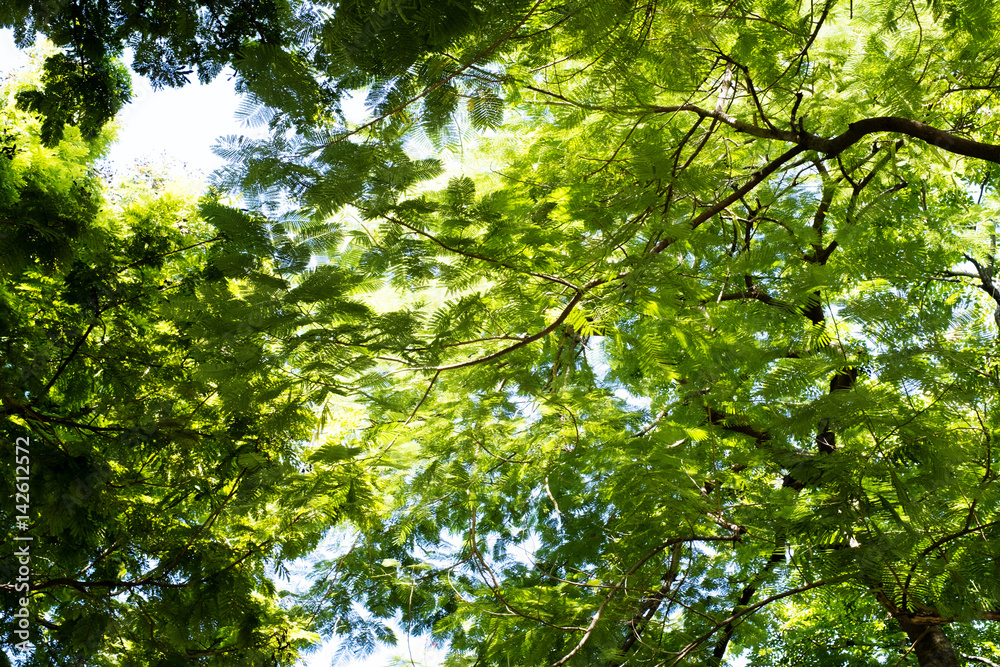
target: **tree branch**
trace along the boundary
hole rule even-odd
[[[754,438],[757,443],[763,443],[771,440],[770,434],[750,424],[733,424],[728,422],[730,415],[724,412],[719,412],[714,410],[710,407],[706,407],[709,423],[713,425],[718,426],[728,431],[748,436]]]
[[[37,398],[33,397],[33,400],[37,400],[46,396],[48,392],[56,381],[64,371],[70,362],[75,356],[82,345],[96,326],[98,320],[96,315],[86,330],[76,343],[70,353],[62,362],[53,376],[45,386],[40,394]]]
[[[447,365],[434,367],[425,367],[406,369],[411,370],[442,371],[458,369],[492,361],[530,344],[544,337],[559,327],[568,317],[584,295],[583,290],[577,292],[552,324],[538,332],[522,339],[518,342],[508,347],[482,357]]]
[[[699,646],[706,641],[721,628],[744,616],[754,613],[759,609],[775,601],[822,586],[843,582],[856,575],[849,573],[828,579],[818,581],[779,593],[763,600],[734,614],[718,623],[717,627],[710,630],[697,639],[687,645],[678,655],[669,667],[673,667],[680,664]]]
[[[676,544],[688,542],[723,541],[738,541],[742,535],[733,535],[731,536],[719,536],[676,538],[663,542],[642,558],[620,578],[605,597],[592,619],[579,643],[570,651],[559,660],[549,667],[559,667],[567,663],[588,641],[604,611],[616,593],[624,586],[627,579],[637,571],[647,562],[665,549]]]
[[[752,581],[745,586],[731,613],[734,616],[740,609],[748,604],[757,590],[757,584],[780,563],[785,562],[786,558],[784,537],[772,553],[771,557]],[[717,643],[713,651],[713,657],[717,664],[721,664],[735,630],[736,626],[733,622],[728,622],[723,630],[723,635]]]
[[[687,103],[680,105],[651,107],[644,109],[636,109],[636,113],[674,114],[680,112],[692,112],[704,117],[718,119],[738,132],[761,138],[798,144],[805,150],[813,150],[830,158],[835,157],[849,148],[869,134],[886,132],[906,135],[955,154],[1000,164],[1000,146],[973,141],[915,120],[892,116],[877,117],[859,120],[850,124],[848,130],[836,137],[829,139],[803,131],[789,131],[759,127],[720,111],[706,109]]]
[[[624,656],[629,651],[634,643],[640,639],[642,631],[656,613],[673,586],[679,572],[681,543],[674,545],[671,556],[671,562],[663,578],[663,583],[656,593],[646,599],[641,605],[639,610],[627,624],[630,633],[619,651]]]
[[[690,221],[689,225],[692,230],[696,228],[743,197],[779,168],[792,159],[806,150],[804,146],[795,146],[777,158],[766,165],[752,176],[744,185],[737,189],[730,195],[707,209]],[[671,237],[662,240],[650,250],[650,254],[658,254],[674,243],[676,239]]]
[[[462,250],[449,245],[433,235],[415,226],[393,217],[383,214],[382,218],[424,237],[445,250],[471,259],[475,259],[489,263],[493,263],[516,272],[521,273],[560,284],[578,291],[579,287],[559,277],[520,269],[503,261],[475,253]]]

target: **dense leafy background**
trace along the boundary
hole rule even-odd
[[[268,139],[227,138],[220,149],[231,161],[194,212],[164,195],[108,207],[61,183],[59,216],[34,214],[28,161],[5,163],[9,215],[30,250],[6,262],[17,361],[4,369],[38,368],[35,385],[14,384],[4,407],[13,429],[32,429],[57,454],[104,462],[115,475],[104,500],[84,503],[94,522],[64,587],[70,602],[45,601],[46,640],[59,642],[76,591],[145,651],[135,664],[165,664],[173,654],[224,664],[235,654],[288,662],[308,631],[346,636],[345,651],[361,654],[395,638],[391,625],[448,644],[448,664],[727,664],[742,655],[759,665],[957,664],[995,660],[1000,603],[995,456],[997,371],[995,120],[997,9],[989,3],[601,2],[584,3],[392,3],[280,9],[294,41],[247,35],[231,52],[248,119],[270,129]],[[231,630],[217,632],[117,609],[125,583],[183,590],[192,605],[217,604],[216,585],[255,601],[185,612]],[[334,558],[318,563],[310,592],[280,605],[260,567],[306,554],[329,527],[349,536]],[[95,601],[93,554],[125,552],[119,584]],[[81,114],[59,144],[39,125],[34,151],[97,146]],[[138,445],[79,425],[77,411],[100,405],[98,428],[152,429]],[[355,89],[366,89],[370,119],[352,124],[342,106]],[[93,657],[120,663],[113,632],[99,628]],[[54,512],[35,529],[58,550],[63,541]],[[135,526],[117,519],[154,508],[161,523]],[[21,106],[53,120],[43,97],[20,96]],[[41,303],[54,304],[45,327],[25,324]]]

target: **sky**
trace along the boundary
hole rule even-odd
[[[147,80],[138,76],[133,77],[133,100],[119,115],[117,119],[122,126],[118,142],[112,149],[108,158],[117,168],[124,169],[137,160],[171,160],[206,174],[223,165],[223,160],[212,153],[211,148],[218,137],[230,134],[248,134],[249,130],[240,124],[235,116],[239,101],[233,90],[233,83],[224,72],[207,86],[196,82],[183,88],[154,91]],[[5,73],[28,63],[28,57],[15,48],[11,30],[0,30],[0,73]]]
[[[234,91],[233,82],[225,71],[209,84],[204,86],[196,81],[182,88],[154,91],[147,80],[133,74],[133,98],[116,119],[121,126],[118,142],[111,149],[107,159],[114,172],[126,172],[136,161],[173,162],[173,167],[182,169],[190,175],[206,177],[225,162],[210,150],[219,137],[233,134],[258,136],[258,132],[242,125],[236,117],[240,102]],[[418,665],[428,667],[441,664],[443,654],[423,637],[404,638],[401,632],[399,648],[376,651],[369,658],[340,663],[338,667],[380,667],[392,664]],[[27,64],[29,57],[16,49],[11,30],[0,30],[0,81],[8,73]],[[300,667],[330,667],[335,656],[338,641],[330,639],[318,651],[305,657]],[[295,568],[292,582],[279,582],[283,587],[300,589],[306,587],[305,576],[309,567]],[[357,96],[355,107],[346,111],[351,116],[364,114],[361,102],[362,96]]]

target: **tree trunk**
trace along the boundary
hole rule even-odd
[[[900,625],[912,644],[914,644],[913,651],[917,657],[920,667],[959,667],[958,657],[953,647],[945,634],[941,625],[918,625],[905,618],[899,618]]]

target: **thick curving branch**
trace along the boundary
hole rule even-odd
[[[796,144],[806,150],[813,150],[830,158],[837,156],[868,135],[879,133],[896,133],[915,138],[954,154],[961,155],[1000,164],[1000,146],[969,140],[919,121],[893,116],[887,116],[864,119],[850,124],[847,131],[833,138],[826,138],[801,130],[782,130],[762,127],[743,121],[720,110],[710,110],[691,104],[683,104],[674,106],[652,107],[647,111],[660,114],[673,114],[681,112],[695,113],[702,117],[716,119],[741,133],[764,139],[776,140]]]

